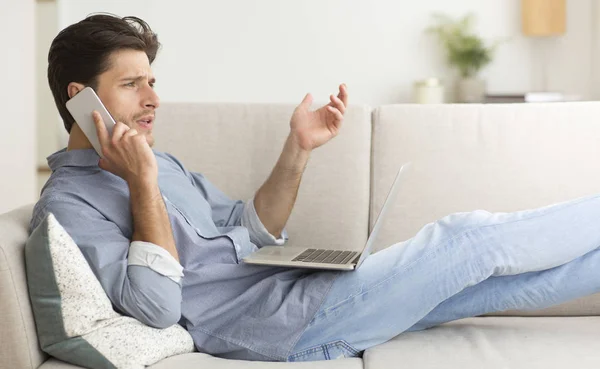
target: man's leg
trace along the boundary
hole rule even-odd
[[[467,288],[476,285],[490,277],[507,276],[550,269],[567,263],[584,255],[600,246],[600,194],[531,210],[508,213],[491,213],[484,211],[452,214],[424,227],[413,238],[371,255],[358,271],[344,273],[337,279],[319,311],[293,349],[289,360],[316,360],[352,354],[386,341],[414,326],[443,302]],[[549,300],[560,301],[562,297],[553,296],[538,302],[543,305]],[[556,289],[557,294],[564,290]]]
[[[421,320],[405,331],[414,331],[426,329],[450,321],[495,312],[513,309],[528,310],[536,310],[548,307],[600,292],[600,247],[564,265],[547,270],[510,276],[492,277],[476,285],[469,287],[441,303]]]

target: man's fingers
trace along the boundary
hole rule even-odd
[[[114,127],[113,130],[112,134],[111,141],[113,144],[117,144],[128,130],[130,130],[130,127],[129,127],[123,123],[119,122],[117,122]]]
[[[138,134],[138,131],[136,129],[130,128],[132,129],[127,130],[123,136],[123,137],[127,137],[134,136]]]
[[[339,97],[335,97],[334,95],[330,95],[330,98],[331,102],[330,106],[337,108],[342,114],[344,114],[346,108],[343,102]]]
[[[340,107],[335,104],[335,100],[332,94],[330,97],[331,103],[327,105],[329,105],[335,107],[336,107],[341,110],[342,110],[342,113],[345,113],[345,108],[347,108],[348,104],[348,98],[347,87],[345,83],[339,86],[339,92],[337,96],[337,98],[342,104],[344,109],[340,109]]]
[[[105,146],[109,141],[109,135],[102,118],[98,112],[93,110],[92,115],[96,128],[97,135],[101,146]]]
[[[106,170],[108,170],[108,163],[106,159],[102,158],[101,158],[98,163],[98,165],[101,169]]]
[[[345,83],[339,86],[339,92],[337,97],[342,101],[345,107],[349,106],[348,105],[348,96],[347,87]]]
[[[343,114],[336,108],[331,106],[327,106],[327,110],[332,113],[334,114],[338,121],[342,121],[343,119]]]

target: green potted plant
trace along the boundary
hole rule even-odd
[[[493,54],[500,42],[497,42],[489,46],[476,34],[472,30],[474,20],[474,16],[470,14],[456,20],[446,15],[437,13],[433,15],[434,19],[434,24],[425,30],[436,35],[446,51],[448,64],[458,70],[460,76],[457,85],[457,98],[458,102],[483,102],[485,96],[486,84],[484,80],[478,78],[478,73],[492,61]]]

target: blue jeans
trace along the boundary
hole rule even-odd
[[[288,357],[288,361],[308,361],[360,356],[365,349],[387,341],[403,332],[420,330],[454,320],[509,309],[535,310],[600,292],[600,194],[534,209],[509,213],[492,213],[481,210],[452,214],[425,226],[411,239],[391,246],[368,257],[358,270],[342,274],[334,283],[319,310],[303,333]]]

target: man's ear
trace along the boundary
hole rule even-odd
[[[75,82],[71,82],[67,87],[68,94],[69,98],[72,98],[73,97],[83,89],[86,87],[83,84]]]

